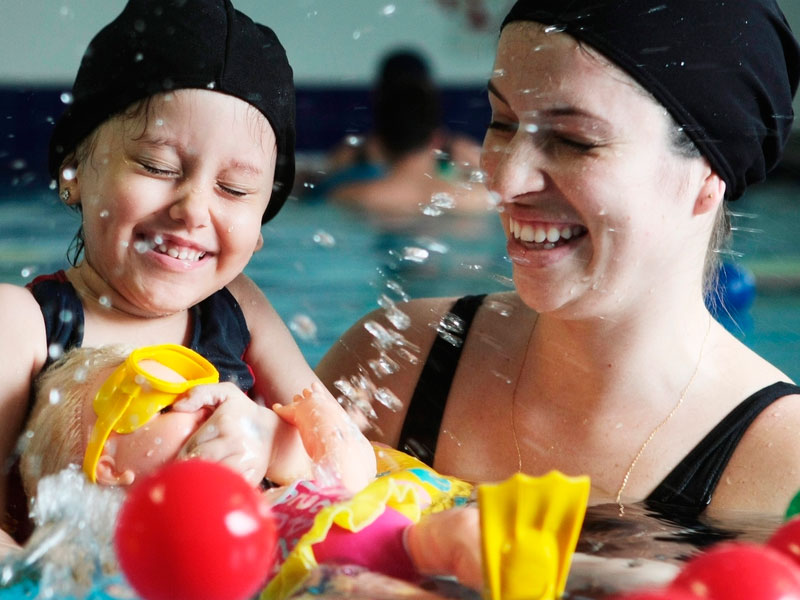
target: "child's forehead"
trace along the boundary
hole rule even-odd
[[[181,146],[188,137],[201,138],[212,128],[207,127],[210,121],[223,123],[224,138],[244,134],[260,143],[263,149],[270,151],[276,146],[276,134],[269,121],[257,108],[238,98],[224,93],[195,89],[182,89],[172,92],[160,93],[135,103],[105,123],[105,128],[118,131],[126,139],[154,146]],[[238,128],[239,134],[234,133]]]

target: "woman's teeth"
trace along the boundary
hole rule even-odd
[[[514,238],[520,241],[530,243],[543,244],[547,247],[553,247],[556,243],[569,240],[574,237],[578,237],[584,234],[586,231],[585,227],[578,225],[562,225],[562,226],[538,224],[522,223],[510,217],[509,222],[509,229]]]

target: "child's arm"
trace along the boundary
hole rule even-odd
[[[313,383],[310,389],[303,390],[303,394],[294,396],[292,404],[284,405],[277,404],[272,408],[278,415],[296,427],[299,431],[306,451],[314,462],[314,479],[323,484],[340,484],[353,493],[360,490],[376,476],[376,464],[375,455],[371,445],[331,394],[319,383]]]
[[[0,475],[0,515],[6,515],[8,496],[8,466],[13,460],[13,452],[24,425],[27,404],[30,396],[32,381],[43,365],[47,354],[46,334],[40,309],[33,297],[26,289],[15,286],[0,284],[0,332],[0,380],[3,384],[0,390],[0,465],[4,465]],[[6,531],[7,523],[3,522],[0,534],[0,557],[16,545]]]
[[[319,380],[304,358],[291,333],[260,289],[245,275],[239,275],[228,287],[241,306],[251,335],[251,340],[244,357],[255,373],[255,386],[251,393],[252,397],[266,406],[271,406],[276,403],[289,404],[298,390],[310,388],[311,384]]]

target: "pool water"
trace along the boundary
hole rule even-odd
[[[511,266],[505,258],[505,244],[497,215],[490,213],[479,217],[421,216],[412,223],[381,221],[331,204],[290,200],[276,219],[264,227],[265,248],[255,254],[245,272],[261,287],[292,331],[308,362],[314,366],[339,335],[363,314],[378,307],[382,295],[398,302],[402,297],[453,296],[510,289]],[[800,382],[800,244],[800,224],[794,216],[799,186],[785,182],[754,189],[732,207],[743,216],[734,217],[736,262],[756,274],[756,295],[750,310],[736,316],[730,328],[749,346],[782,369],[790,378]],[[0,282],[23,284],[36,275],[67,267],[66,250],[78,226],[77,215],[59,204],[53,191],[39,190],[0,199]]]
[[[510,265],[504,256],[505,244],[496,214],[468,218],[420,216],[414,224],[379,221],[328,203],[290,200],[277,219],[263,228],[265,247],[255,255],[245,271],[267,295],[289,327],[310,364],[315,365],[338,336],[360,316],[386,302],[425,296],[453,296],[510,289]],[[800,249],[796,242],[800,227],[794,217],[797,185],[781,182],[752,193],[737,203],[736,261],[754,272],[757,292],[752,306],[730,326],[751,347],[784,370],[794,381],[800,378]],[[667,521],[641,507],[626,507],[626,519],[619,519],[614,506],[590,508],[579,546],[581,552],[568,587],[572,600],[596,598],[627,583],[668,580],[681,560],[714,540],[734,538],[762,541],[778,524],[750,515],[723,523],[686,524]],[[65,253],[78,226],[78,216],[61,205],[52,190],[31,190],[0,198],[0,281],[23,285],[37,275],[68,267]],[[444,579],[427,582],[423,587],[384,580],[378,576],[339,569],[325,569],[312,579],[296,597],[403,598],[478,597]],[[117,576],[99,580],[88,596],[97,600],[134,597]],[[1,591],[2,598],[29,598],[37,595],[36,581],[28,580]]]

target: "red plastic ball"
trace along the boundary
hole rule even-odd
[[[749,543],[730,542],[721,544],[694,558],[688,562],[674,580],[670,587],[686,590],[699,598],[734,600],[800,600],[800,571],[791,560],[772,548]]]
[[[251,597],[265,581],[276,555],[276,528],[268,507],[257,492],[241,476],[225,466],[200,460],[172,462],[133,486],[121,507],[115,531],[114,544],[120,566],[128,582],[144,600],[241,600]]]
[[[791,519],[778,528],[768,540],[766,545],[779,551],[793,560],[796,566],[800,569],[800,516]]]

